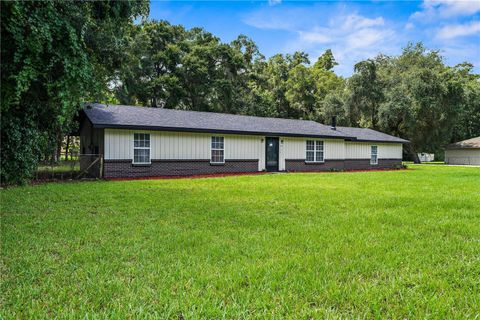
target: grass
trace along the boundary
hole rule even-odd
[[[75,172],[80,170],[80,165],[78,161],[63,161],[60,163],[55,163],[50,165],[44,164],[46,165],[40,165],[37,169],[38,172],[49,172],[62,173],[71,172],[75,171]]]
[[[183,319],[210,318],[474,318],[480,317],[480,172],[479,168],[416,166],[408,171],[307,174],[283,174],[197,179],[67,183],[11,188],[1,191],[1,315],[5,318],[129,318],[152,317]]]
[[[428,162],[422,162],[421,165],[445,165],[447,164],[443,161],[432,161]],[[415,162],[411,161],[404,161],[403,164],[408,165],[418,165],[413,163]]]

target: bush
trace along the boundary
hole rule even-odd
[[[31,123],[27,123],[22,119],[6,116],[10,119],[5,120],[5,116],[2,117],[1,138],[2,143],[1,150],[1,155],[0,178],[1,184],[24,184],[34,175],[38,162],[38,156],[45,145],[46,139]]]

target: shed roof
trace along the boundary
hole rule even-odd
[[[206,112],[191,111],[157,108],[117,105],[108,105],[93,103],[88,103],[83,110],[95,128],[117,128],[151,130],[180,131],[229,133],[283,136],[299,136],[339,138],[356,140],[392,142],[404,143],[409,141],[369,129],[337,127],[342,129],[334,130],[329,126],[308,120],[300,120],[262,117]],[[348,131],[354,129],[358,131]]]
[[[480,135],[479,137],[475,137],[470,139],[465,140],[450,144],[445,148],[448,149],[467,149],[480,148]]]

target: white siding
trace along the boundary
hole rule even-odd
[[[225,159],[259,159],[261,153],[260,150],[262,146],[261,140],[265,138],[258,136],[243,136],[225,135]]]
[[[378,144],[378,155],[379,159],[402,159],[403,156],[402,151],[403,145],[401,144]]]
[[[306,140],[312,140],[305,138],[285,138],[285,155],[284,159],[306,159]],[[324,156],[325,160],[341,159],[345,159],[345,144],[344,140],[336,139],[312,139],[315,140],[320,140],[324,141]]]
[[[402,144],[398,143],[393,144],[387,143],[361,142],[345,142],[345,159],[370,159],[371,153],[371,146],[374,145],[378,146],[378,159],[402,159]]]
[[[345,159],[345,144],[344,140],[324,140],[324,156],[326,160],[341,160]]]
[[[285,165],[286,153],[285,155],[286,149],[286,140],[284,137],[280,137],[279,140],[279,171],[284,171],[285,169]]]
[[[259,164],[259,171],[263,171],[266,170],[265,157],[266,159],[266,147],[265,143],[266,143],[265,137],[260,137],[261,139],[260,153]]]
[[[211,135],[196,133],[170,132],[155,132],[154,136],[155,140],[154,144],[155,148],[152,152],[152,159],[170,160],[171,159],[175,160],[182,159],[195,160],[210,159],[210,153]]]
[[[284,139],[284,158],[287,159],[305,159],[306,155],[306,143],[306,139],[302,138],[290,138],[290,137]]]
[[[151,155],[151,159],[174,159],[201,160],[210,159],[210,148],[211,136],[221,136],[225,137],[225,159],[259,159],[259,170],[264,170],[265,146],[263,141],[266,138],[259,136],[250,136],[194,133],[154,131],[113,129],[105,129],[105,159],[133,159],[133,136],[135,132],[150,133]]]
[[[151,159],[172,159],[201,160],[210,159],[210,143],[212,134],[225,137],[225,160],[243,159],[259,159],[259,171],[265,170],[265,137],[261,136],[233,135],[198,133],[172,132],[113,129],[105,129],[105,159],[133,159],[133,136],[135,132],[151,133]],[[324,155],[326,160],[343,159],[370,159],[370,145],[378,145],[379,159],[402,159],[402,144],[396,144],[353,142],[348,142],[338,139],[317,139],[324,141]],[[285,170],[285,159],[305,159],[306,138],[279,137],[279,170]]]
[[[347,142],[345,144],[345,158],[348,159],[370,159],[371,145],[373,145],[369,143]]]
[[[445,162],[449,164],[470,165],[480,165],[480,149],[457,149],[453,150],[445,150]]]

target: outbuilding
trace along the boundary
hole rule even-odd
[[[445,152],[445,163],[449,164],[464,165],[480,165],[480,136],[451,144],[446,147]]]
[[[409,141],[366,128],[337,127],[335,123],[330,126],[307,120],[299,120],[272,118],[156,108],[91,103],[85,105],[82,111],[80,133],[80,148],[82,154],[97,154],[102,156],[102,175],[107,178],[164,176],[270,171],[302,172],[313,171],[396,168],[401,166],[402,156],[402,145]]]

